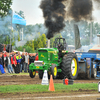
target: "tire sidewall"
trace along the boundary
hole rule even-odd
[[[71,62],[72,63],[73,58],[75,58],[77,63],[77,71],[75,76],[72,75],[72,71],[71,73],[71,77],[72,79],[76,79],[78,75],[78,60],[76,54],[72,54],[72,57]],[[72,65],[70,63],[70,66]],[[71,68],[70,68],[70,72],[71,70]]]
[[[57,69],[57,67],[54,63],[51,67],[51,73],[54,79],[57,78],[57,73],[55,77],[54,73],[54,68],[56,67]],[[57,70],[57,72],[58,72],[58,71]]]

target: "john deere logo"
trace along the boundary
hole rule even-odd
[[[44,57],[43,53],[42,55],[41,53],[41,57]]]

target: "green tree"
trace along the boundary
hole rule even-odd
[[[16,50],[21,51],[23,51],[23,48],[24,47],[20,46],[16,48]]]
[[[9,39],[10,40],[9,36],[7,35],[5,38],[5,44],[9,44],[10,43]]]
[[[30,47],[31,47],[32,51],[34,51],[34,41],[32,39],[31,41],[27,41],[26,45]]]
[[[20,41],[20,36],[18,32],[18,41]]]
[[[43,44],[42,43],[43,47],[43,49],[46,45],[46,36],[47,35],[43,34],[42,33],[41,40]]]
[[[23,11],[18,11],[20,12],[15,11],[15,13],[17,13],[19,15],[23,18],[25,18],[24,13]]]
[[[22,47],[26,49],[24,50],[29,53],[32,53],[33,52],[31,47],[29,46],[26,46]]]
[[[39,37],[38,39],[37,37],[37,41],[38,45],[37,48],[43,48],[43,42],[41,41],[41,37]]]
[[[12,0],[0,0],[0,16],[2,17],[8,14],[9,11],[12,3]]]
[[[34,49],[35,51],[38,47],[38,43],[37,39],[34,39]]]

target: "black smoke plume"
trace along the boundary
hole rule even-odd
[[[95,5],[96,3],[96,8],[99,9],[100,9],[100,0],[94,0]]]
[[[42,0],[40,5],[40,9],[41,8],[43,12],[43,16],[45,19],[45,25],[48,29],[47,38],[49,39],[53,37],[53,36],[56,32],[60,32],[60,30],[62,30],[65,25],[64,23],[65,11],[64,9],[65,7],[63,3],[61,3],[65,0]]]
[[[92,0],[69,0],[70,4],[69,8],[68,9],[67,15],[71,17],[76,21],[85,20],[92,20],[92,13],[93,7]]]

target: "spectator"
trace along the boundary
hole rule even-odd
[[[20,68],[20,72],[22,72],[22,70],[24,70],[25,61],[25,57],[23,52],[21,57],[22,57],[21,63],[19,64],[21,64]]]
[[[15,73],[17,73],[17,64],[16,57],[16,53],[15,56],[13,52],[12,54],[11,61],[11,63],[14,69]]]
[[[5,68],[4,59],[4,53],[2,51],[2,63],[4,64],[2,64],[5,72],[6,72]]]
[[[27,72],[29,61],[29,56],[26,51],[25,58],[25,65],[24,72]]]
[[[7,56],[7,52],[5,50],[4,53],[3,58],[4,60],[4,69],[6,73],[6,69],[5,68],[7,68],[8,69],[5,61]]]
[[[2,53],[0,53],[0,69],[2,74],[6,74],[5,73],[3,66],[2,55]]]
[[[13,70],[11,64],[11,58],[8,52],[5,62],[5,63],[9,73],[13,73]]]
[[[38,53],[36,53],[35,58],[36,62],[38,59]]]
[[[32,53],[29,58],[29,64],[34,63],[35,57],[34,53],[33,55]]]
[[[17,65],[17,73],[20,73],[20,65],[22,58],[19,52],[17,57],[16,55]]]

